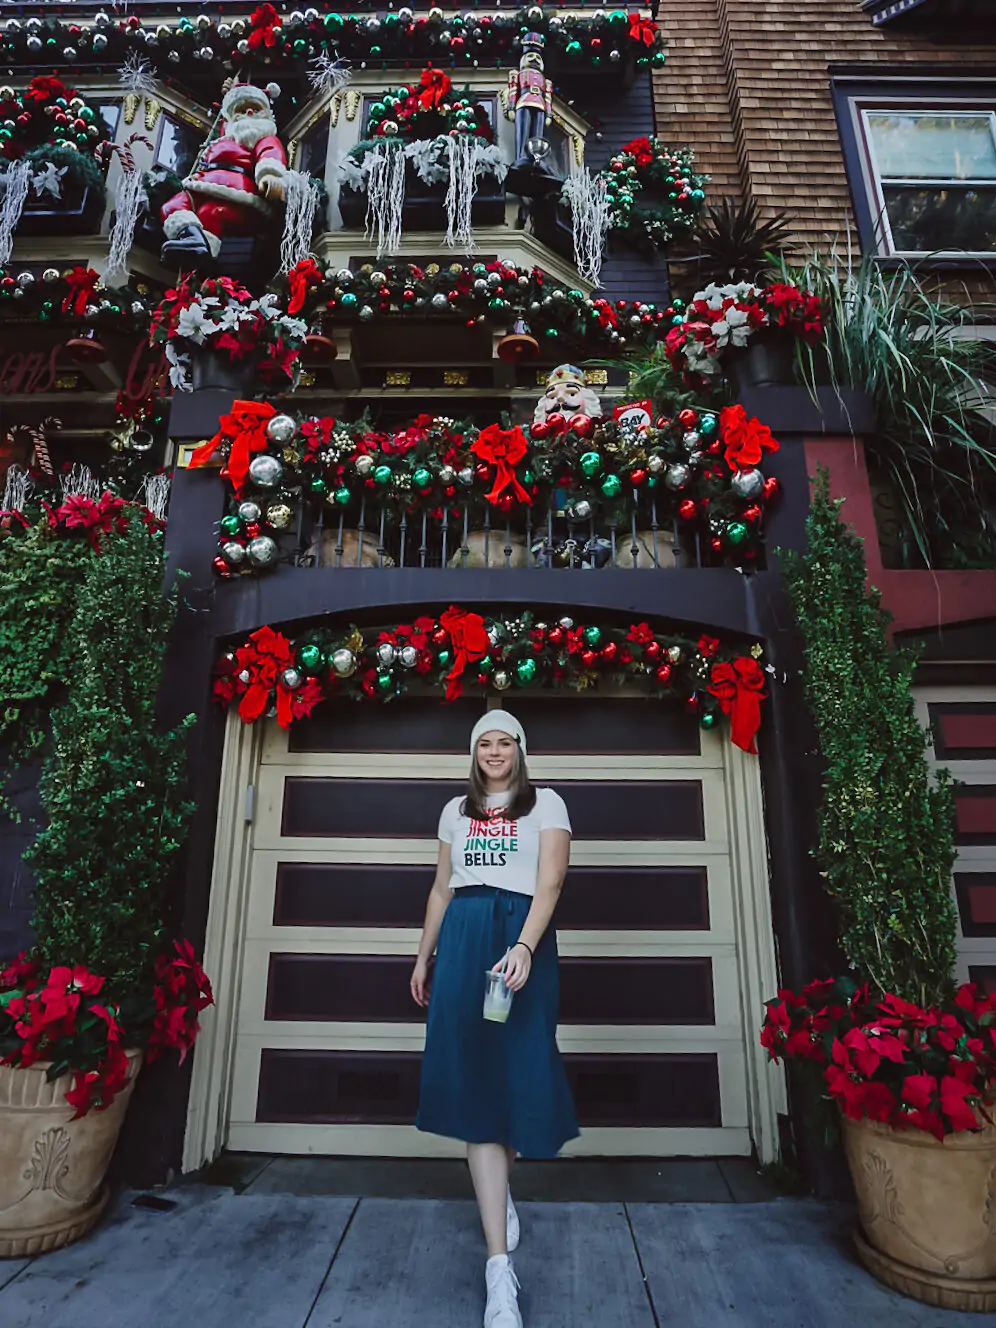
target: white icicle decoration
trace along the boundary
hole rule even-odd
[[[87,466],[81,463],[74,463],[69,470],[61,477],[61,486],[64,499],[78,495],[86,497],[94,501],[98,501],[103,491],[101,485]]]
[[[119,81],[127,93],[138,95],[151,95],[156,91],[157,83],[153,69],[146,59],[134,51],[129,51],[119,71]]]
[[[0,204],[0,266],[7,264],[11,257],[14,233],[19,222],[28,195],[32,170],[32,164],[23,158],[10,164],[2,179],[5,186],[2,204]]]
[[[563,186],[562,197],[572,210],[573,238],[575,263],[581,277],[598,287],[603,255],[611,214],[605,179],[586,170],[580,170],[571,174]]]
[[[115,194],[115,221],[110,233],[108,260],[103,279],[107,286],[120,286],[128,280],[127,260],[131,250],[139,212],[143,199],[143,177],[134,155],[134,143],[141,142],[152,151],[152,143],[144,134],[132,133],[124,143],[113,147],[111,151],[117,154],[121,168]]]
[[[339,92],[351,81],[352,73],[349,63],[324,51],[312,61],[308,73],[309,82],[315,94],[333,96]]]
[[[281,257],[280,272],[286,273],[309,254],[319,198],[319,184],[309,173],[292,170],[287,172],[286,181],[285,219],[280,253]]]
[[[376,149],[365,158],[364,167],[369,163],[368,182],[368,203],[366,215],[366,238],[376,240],[376,256],[379,260],[383,255],[396,253],[400,245],[405,194],[405,153],[400,144],[394,145],[386,142],[377,144]]]
[[[145,506],[159,521],[165,521],[168,506],[170,489],[170,478],[165,472],[146,476],[143,486],[141,496]]]
[[[445,203],[447,218],[446,245],[450,247],[460,246],[469,250],[473,248],[472,227],[472,204],[477,191],[476,161],[478,140],[468,134],[456,134],[446,139],[449,162],[449,180]]]
[[[2,510],[6,512],[24,512],[28,498],[33,486],[28,470],[24,467],[15,463],[8,468],[2,505]]]

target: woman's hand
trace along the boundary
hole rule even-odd
[[[429,998],[428,961],[420,957],[416,961],[412,974],[410,982],[411,993],[414,1000],[419,1006],[424,1008],[428,1006]]]
[[[509,951],[506,957],[495,965],[493,971],[503,971],[506,985],[511,991],[519,991],[524,987],[530,975],[532,963],[532,959],[529,949],[523,944],[516,943]]]

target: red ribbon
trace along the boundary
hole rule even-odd
[[[280,680],[281,672],[294,663],[293,650],[289,639],[265,625],[250,635],[248,644],[236,652],[238,671],[247,670],[251,675],[248,687],[240,702],[238,712],[243,722],[252,723],[261,716],[269,704],[272,691],[276,689],[278,725],[287,729],[291,724],[293,694]]]
[[[248,472],[252,453],[265,450],[268,445],[266,424],[278,412],[270,403],[235,400],[230,413],[220,417],[218,434],[196,449],[190,460],[190,468],[198,468],[207,464],[224,441],[231,443],[226,472],[232,481],[236,496],[240,498]]]
[[[69,288],[62,305],[62,312],[71,312],[81,318],[85,313],[88,302],[94,291],[100,275],[96,270],[79,265],[64,278]]]
[[[519,425],[510,430],[503,430],[498,424],[493,424],[480,431],[470,450],[481,459],[496,466],[497,472],[494,485],[487,498],[493,505],[506,490],[510,490],[518,502],[531,505],[531,498],[516,476],[514,467],[527,453],[528,443]]]
[[[629,40],[648,47],[653,47],[658,27],[654,21],[644,18],[637,12],[629,14]]]
[[[722,712],[731,719],[731,741],[746,752],[757,753],[755,738],[761,723],[761,701],[763,697],[764,673],[754,658],[746,656],[731,662],[720,662],[713,665],[708,692],[719,699]]]
[[[427,68],[422,73],[420,83],[422,89],[417,96],[421,106],[427,109],[436,109],[442,102],[451,89],[452,84],[448,75],[443,70]]]
[[[483,658],[491,647],[483,619],[480,615],[452,606],[440,616],[440,624],[449,635],[454,654],[453,664],[447,676],[446,701],[453,701],[462,694],[462,676],[468,664]]]
[[[291,315],[296,314],[303,308],[308,291],[322,280],[322,273],[315,261],[310,258],[304,258],[288,272],[288,279],[290,294],[287,313]]]

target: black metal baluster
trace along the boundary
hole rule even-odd
[[[365,494],[361,496],[361,504],[359,518],[357,528],[357,539],[356,568],[362,565],[362,559],[365,530],[366,506],[366,498]]]

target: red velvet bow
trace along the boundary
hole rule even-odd
[[[497,473],[494,485],[487,498],[493,505],[507,489],[521,503],[531,505],[531,498],[516,476],[514,467],[527,454],[528,446],[524,433],[519,426],[504,431],[498,424],[492,424],[481,430],[471,447],[471,451],[483,460],[496,466]]]
[[[252,14],[250,20],[251,29],[248,40],[250,49],[271,48],[277,44],[277,34],[282,25],[279,15],[273,5],[269,3],[263,3]]]
[[[451,79],[443,70],[428,68],[422,71],[420,83],[421,89],[418,95],[418,100],[422,107],[429,109],[436,109],[442,102],[451,89],[452,85]]]
[[[764,679],[763,671],[755,659],[748,656],[739,658],[732,662],[720,662],[713,665],[708,692],[719,699],[722,712],[731,718],[731,741],[746,752],[756,753],[755,737],[760,727]]]
[[[308,291],[322,280],[322,273],[316,262],[310,258],[304,258],[288,272],[288,279],[290,294],[287,313],[291,315],[296,314],[303,308]]]
[[[97,270],[79,265],[64,278],[69,288],[62,305],[62,312],[70,312],[81,317],[85,314],[86,307],[94,291],[100,275]]]
[[[293,693],[283,685],[280,679],[282,672],[294,663],[293,650],[289,639],[265,625],[250,635],[248,644],[236,652],[238,671],[248,671],[250,675],[249,685],[239,704],[239,716],[245,723],[252,723],[261,716],[269,704],[271,693],[276,689],[278,724],[283,728],[289,727],[292,717]]]
[[[440,624],[449,635],[455,659],[447,676],[446,701],[453,701],[462,694],[462,676],[468,664],[483,658],[491,647],[483,619],[480,615],[452,606],[440,616]]]
[[[218,434],[196,449],[190,460],[190,468],[197,468],[207,464],[224,440],[230,441],[230,450],[226,469],[237,497],[241,498],[250,463],[252,453],[265,450],[268,445],[266,424],[278,412],[270,403],[236,400],[229,414],[220,417]]]
[[[629,39],[638,44],[648,47],[653,47],[658,29],[657,24],[653,21],[642,17],[637,11],[629,15]]]

